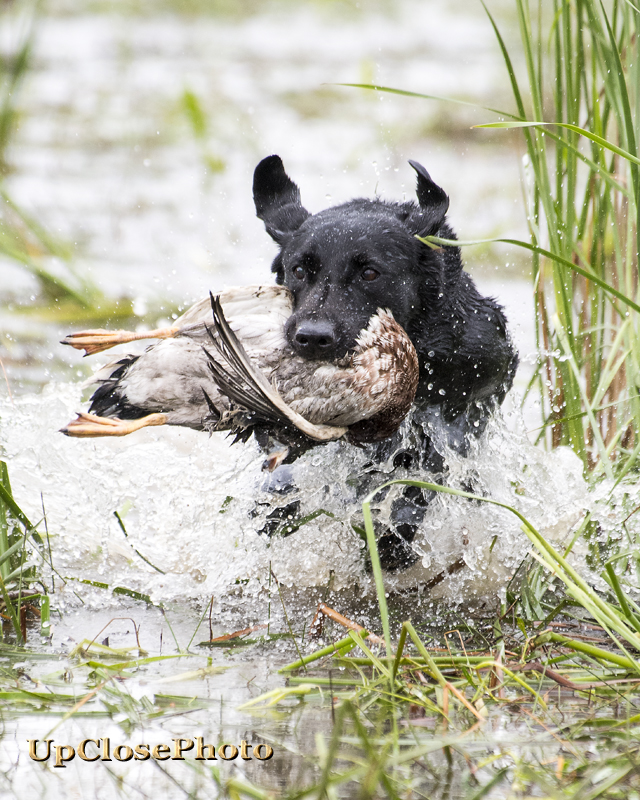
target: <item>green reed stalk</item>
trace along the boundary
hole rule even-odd
[[[625,472],[635,465],[638,454],[640,362],[638,352],[639,317],[636,310],[638,295],[640,188],[638,148],[638,110],[640,78],[637,37],[640,26],[640,13],[626,0],[577,0],[573,2],[516,0],[526,80],[518,77],[504,40],[489,13],[509,75],[519,119],[480,127],[522,128],[527,150],[525,168],[531,180],[528,192],[528,219],[534,263],[538,341],[543,353],[535,378],[543,400],[543,424],[551,430],[549,445],[571,444],[589,469],[612,475],[612,463]]]
[[[516,107],[514,114],[476,105],[506,120],[476,127],[520,128],[527,149],[524,164],[530,242],[498,239],[531,251],[539,364],[529,388],[537,387],[542,398],[543,434],[552,448],[569,443],[589,470],[622,476],[635,467],[640,451],[640,369],[638,295],[640,180],[639,136],[640,68],[638,61],[640,10],[631,0],[515,0],[521,40],[522,65],[516,65],[492,15],[485,6],[506,67]],[[358,85],[362,88],[435,100],[462,101],[379,86]],[[430,244],[450,244],[429,236]]]

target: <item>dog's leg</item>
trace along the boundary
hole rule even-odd
[[[398,478],[423,477],[426,472],[430,481],[438,483],[443,482],[446,469],[444,460],[434,446],[428,433],[429,415],[418,408],[413,411],[410,425],[404,434],[398,434],[379,444],[375,453],[372,466],[367,477],[358,487],[358,496],[363,497],[377,484]],[[376,520],[378,552],[383,569],[388,572],[397,572],[408,568],[418,560],[419,556],[412,545],[435,493],[412,486],[405,486],[388,507],[388,516]],[[376,495],[375,504],[383,504],[387,491]],[[384,465],[386,469],[376,469],[377,464]],[[387,471],[390,461],[393,468],[391,472]]]

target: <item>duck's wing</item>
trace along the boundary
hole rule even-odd
[[[283,327],[292,312],[292,299],[290,291],[283,286],[264,285],[252,285],[241,287],[232,287],[219,294],[220,300],[232,327],[249,349],[278,350],[284,345]],[[85,356],[105,351],[117,345],[145,339],[170,339],[180,336],[203,342],[207,340],[205,324],[210,322],[211,308],[208,296],[192,306],[169,327],[139,332],[139,331],[92,329],[74,333],[65,337],[60,343],[85,351]]]
[[[275,386],[271,385],[261,371],[254,366],[245,349],[227,321],[219,297],[211,295],[211,307],[213,314],[213,321],[216,335],[211,335],[211,344],[222,358],[218,360],[210,351],[204,348],[209,360],[209,368],[218,387],[233,402],[242,407],[255,412],[270,422],[275,422],[295,427],[310,438],[321,441],[327,441],[340,438],[347,432],[347,428],[327,425],[315,425],[309,422],[285,403]],[[226,361],[226,366],[221,365],[221,360]]]
[[[283,347],[285,343],[283,332],[284,324],[293,311],[292,295],[286,287],[274,285],[249,285],[251,286],[232,287],[220,292],[216,292],[230,326],[249,351],[254,348],[274,351]],[[208,296],[188,309],[173,325],[185,330],[186,335],[192,335],[188,332],[211,322],[211,308],[210,297]]]

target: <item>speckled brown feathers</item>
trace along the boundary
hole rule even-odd
[[[350,426],[348,438],[360,442],[371,442],[385,439],[396,431],[412,405],[417,389],[419,378],[419,365],[416,350],[404,331],[394,319],[390,312],[380,310],[358,340],[358,349],[352,358],[354,371],[354,391],[360,395],[363,406],[380,404],[373,415]]]
[[[213,377],[221,392],[240,408],[252,410],[269,419],[292,425],[312,438],[323,439],[337,438],[345,432],[352,441],[371,442],[386,438],[397,430],[410,408],[417,388],[419,372],[417,354],[405,331],[397,324],[389,311],[379,309],[358,337],[355,350],[336,363],[304,360],[284,347],[271,374],[271,385],[251,361],[242,344],[226,322],[222,308],[217,298],[212,298],[215,334],[210,335],[215,354],[206,349]],[[219,420],[214,417],[216,429],[228,422],[225,418]],[[343,431],[338,435],[333,435],[330,429]]]

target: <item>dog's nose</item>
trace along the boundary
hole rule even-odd
[[[294,338],[294,345],[300,354],[308,358],[331,358],[335,350],[337,341],[334,326],[328,321],[305,321],[300,324],[296,331]]]

